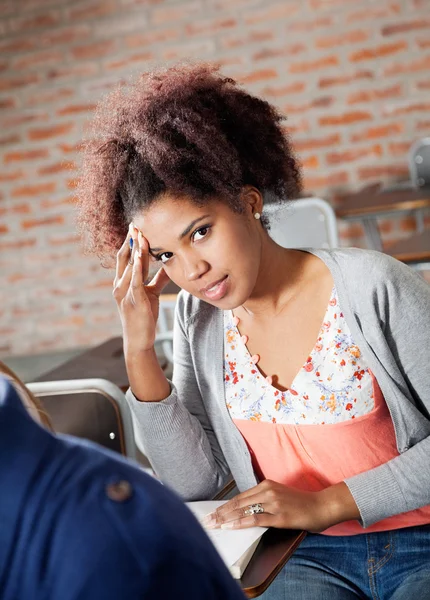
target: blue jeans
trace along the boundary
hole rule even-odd
[[[317,534],[308,534],[307,536],[269,588],[259,599],[266,600],[355,600],[359,599],[374,600],[430,600],[430,525],[388,531],[350,536],[328,536]]]

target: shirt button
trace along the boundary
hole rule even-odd
[[[132,496],[133,490],[132,486],[127,480],[121,480],[116,482],[108,484],[105,489],[107,497],[112,500],[116,502],[123,502],[127,500]]]

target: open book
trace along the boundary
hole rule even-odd
[[[210,529],[206,531],[211,540],[235,579],[240,579],[253,554],[256,549],[261,537],[268,528],[260,527],[254,527],[245,529],[237,530]],[[227,501],[198,501],[186,503],[188,507],[192,512],[200,522],[207,515]]]

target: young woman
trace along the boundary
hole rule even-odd
[[[209,499],[233,476],[241,493],[208,519],[208,526],[234,528],[255,525],[303,529],[311,532],[266,593],[266,598],[322,599],[377,598],[394,600],[426,597],[430,571],[430,378],[427,367],[430,332],[430,293],[428,285],[408,267],[380,253],[355,249],[283,249],[270,238],[264,212],[264,200],[284,202],[297,197],[300,187],[299,169],[276,108],[242,90],[232,79],[221,76],[215,68],[200,64],[176,67],[144,75],[134,85],[111,94],[98,109],[86,154],[80,192],[80,225],[90,237],[92,250],[105,258],[118,250],[113,293],[121,316],[130,389],[127,396],[137,422],[137,434],[157,474],[186,500]],[[154,353],[159,296],[169,278],[184,290],[178,296],[174,333],[174,371],[172,381],[166,380]],[[146,280],[152,260],[161,267],[149,284]]]

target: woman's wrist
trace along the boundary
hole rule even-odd
[[[170,385],[160,365],[154,348],[147,350],[136,352],[132,352],[124,345],[124,353],[126,366],[130,387],[136,398],[141,401],[157,402],[166,399],[170,394]]]
[[[322,521],[327,521],[326,528],[336,525],[336,524],[351,520],[356,520],[360,518],[360,513],[356,503],[348,487],[345,482],[341,482],[318,492],[318,503]]]

